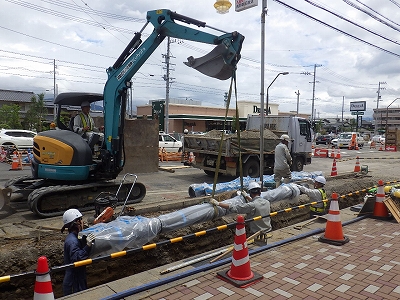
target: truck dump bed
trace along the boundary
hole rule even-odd
[[[184,140],[184,148],[186,152],[193,152],[217,155],[220,147],[222,131],[214,130],[202,135],[185,135]],[[240,140],[241,142],[241,150],[242,154],[251,154],[260,152],[260,131],[250,130],[241,132]],[[222,155],[229,157],[236,157],[239,153],[239,142],[236,134],[225,134],[222,141]],[[264,152],[266,153],[273,152],[276,146],[280,141],[276,135],[268,130],[264,130]]]

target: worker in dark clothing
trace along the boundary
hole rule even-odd
[[[64,225],[61,230],[62,234],[66,228],[69,232],[65,240],[64,247],[64,264],[71,264],[88,258],[90,253],[91,247],[95,237],[91,232],[86,238],[78,239],[78,233],[83,229],[82,214],[76,209],[68,209],[63,216],[63,221]],[[63,290],[64,296],[68,295],[87,289],[86,266],[82,266],[80,267],[70,268],[66,269],[63,284]]]

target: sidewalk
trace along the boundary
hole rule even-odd
[[[62,299],[194,299],[198,300],[213,299],[288,299],[400,299],[400,242],[398,238],[400,231],[399,225],[395,220],[386,221],[367,218],[353,222],[354,213],[347,209],[341,212],[344,235],[349,238],[350,242],[341,246],[335,246],[319,242],[318,237],[324,234],[325,223],[310,224],[300,231],[289,227],[272,232],[273,237],[266,247],[249,247],[251,270],[264,276],[263,280],[244,289],[238,288],[216,277],[216,272],[229,270],[231,257],[212,264],[207,259],[203,265],[194,265],[160,276],[160,271],[180,263],[178,262],[100,286]]]

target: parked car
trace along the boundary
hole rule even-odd
[[[316,145],[323,144],[327,145],[331,143],[331,141],[333,138],[332,136],[328,135],[319,135],[316,139]]]
[[[0,144],[2,147],[11,148],[15,148],[18,150],[25,150],[32,149],[33,147],[33,139],[36,134],[35,132],[27,130],[13,129],[1,129],[0,132]]]
[[[372,137],[371,141],[374,142],[384,144],[385,142],[385,136],[381,135],[376,135]]]
[[[163,132],[159,132],[159,148],[165,148],[166,152],[178,152],[182,151],[182,143],[183,142],[179,141],[172,136]]]
[[[331,145],[336,148],[338,145],[338,138],[335,138],[331,140]]]
[[[356,132],[344,132],[340,134],[338,138],[338,147],[341,148],[348,148],[351,142],[353,134],[355,134],[358,147],[361,148],[363,147],[365,142],[363,137],[362,137],[360,133]]]

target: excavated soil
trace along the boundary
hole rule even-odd
[[[96,262],[87,267],[88,279],[88,286],[92,287],[150,269],[157,267],[201,253],[232,244],[234,238],[232,229],[218,231],[178,243],[161,246],[151,250],[137,253],[121,258],[108,261]],[[41,234],[40,239],[36,236],[17,239],[3,239],[0,244],[0,276],[23,273],[35,270],[38,257],[43,255],[48,258],[50,266],[59,266],[63,264],[63,241],[65,236],[55,231]],[[29,299],[33,296],[35,277],[14,278],[6,283],[0,283],[0,299]],[[327,194],[334,192],[342,195],[376,186],[377,179],[370,176],[355,179],[353,175],[348,178],[330,179],[327,185]],[[234,216],[223,218],[208,222],[195,225],[172,232],[158,236],[153,242],[157,242],[189,234],[224,224],[234,222]],[[308,210],[303,210],[294,210],[289,213],[283,213],[271,218],[273,231],[308,219]],[[342,209],[362,202],[365,192],[352,193],[352,196],[341,197],[339,202]],[[62,297],[62,288],[63,272],[52,273],[51,276],[55,298]],[[299,203],[280,202],[272,205],[272,212],[285,208],[299,205]],[[300,195],[300,203],[310,202],[306,195]],[[231,192],[219,196],[220,200],[231,197]],[[161,215],[167,213],[162,211],[156,214]],[[154,213],[148,217],[156,216]]]

